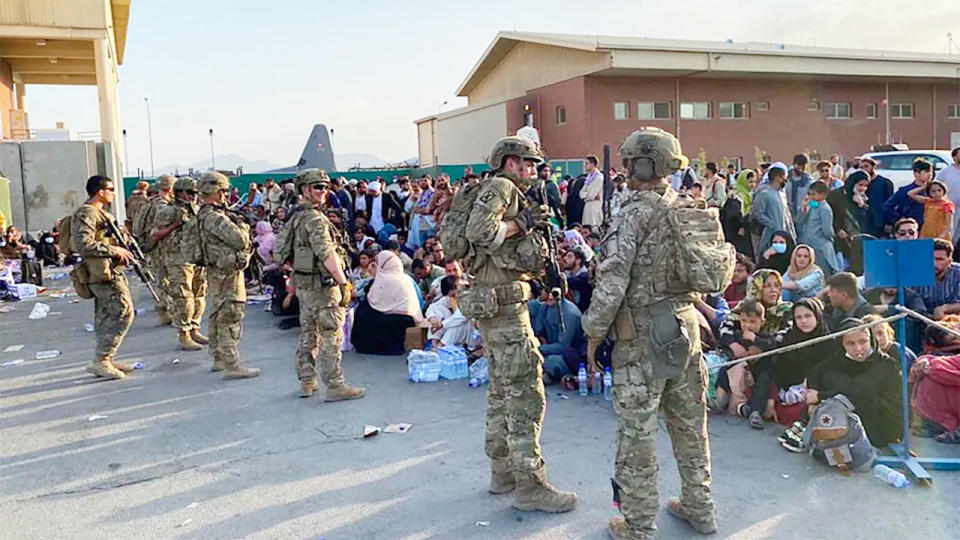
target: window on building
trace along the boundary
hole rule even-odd
[[[891,118],[900,119],[909,119],[914,117],[914,103],[894,103],[890,105],[890,114]]]
[[[826,117],[830,119],[847,119],[852,118],[852,107],[850,103],[842,102],[831,102],[826,104]]]
[[[877,103],[866,103],[866,118],[871,119],[877,119]]]
[[[680,119],[708,119],[711,117],[710,102],[685,102],[680,104]]]
[[[769,111],[770,105],[768,101],[759,101],[757,102],[756,103],[756,110],[759,111]]]
[[[820,111],[821,109],[821,103],[817,100],[812,98],[808,105],[808,110],[811,111]]]
[[[557,106],[556,109],[556,125],[562,125],[566,123],[566,111],[564,106]]]
[[[749,108],[747,103],[735,102],[720,102],[718,105],[718,116],[722,119],[745,119],[749,117]]]
[[[614,116],[616,120],[625,120],[629,118],[629,111],[628,102],[614,102]]]
[[[669,119],[671,116],[671,102],[668,101],[664,102],[639,102],[637,118],[642,120],[661,119]]]
[[[960,104],[949,104],[947,111],[947,116],[954,119],[956,118],[960,118]]]

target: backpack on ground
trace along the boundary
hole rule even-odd
[[[439,238],[449,259],[454,260],[462,260],[470,253],[470,246],[466,236],[468,221],[478,193],[483,182],[477,184],[463,186],[456,193],[440,227]]]
[[[678,283],[685,283],[693,291],[710,294],[722,292],[731,282],[736,262],[736,251],[733,245],[726,242],[717,209],[713,208],[704,209],[689,205],[675,205],[667,211],[666,221],[671,233],[675,237],[677,249],[675,263],[672,267]]]
[[[810,443],[815,456],[822,456],[830,465],[845,471],[864,471],[870,468],[876,456],[876,452],[869,440],[858,415],[853,412],[854,406],[845,395],[839,394],[823,401],[814,412],[807,428],[810,433]]]

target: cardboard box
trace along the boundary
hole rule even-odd
[[[17,283],[12,286],[11,291],[14,296],[21,300],[37,297],[37,289],[36,285],[28,283]]]
[[[406,329],[405,342],[405,350],[408,352],[415,349],[423,349],[425,345],[427,337],[427,328],[412,327]]]

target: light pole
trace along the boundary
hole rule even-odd
[[[122,133],[124,145],[124,154],[125,176],[130,176],[129,169],[129,161],[130,161],[128,149],[128,145],[127,130],[123,128]]]
[[[448,104],[448,102],[449,101],[445,100],[438,106],[438,114],[440,114],[442,107]]]
[[[214,142],[214,131],[211,127],[209,130],[210,143],[211,159],[211,170],[216,171],[215,165]]]
[[[151,178],[155,177],[154,165],[154,161],[152,139],[152,127],[151,122],[149,102],[147,97],[144,97],[145,104],[147,116],[148,128],[149,153],[150,157],[151,171]]]

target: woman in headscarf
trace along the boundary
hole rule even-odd
[[[783,275],[783,300],[793,302],[803,298],[816,297],[825,287],[826,276],[821,268],[815,264],[816,260],[815,251],[809,246],[805,244],[799,244],[794,249],[787,272]]]
[[[748,169],[743,171],[738,175],[733,189],[729,194],[721,210],[721,219],[726,240],[734,245],[738,253],[742,253],[753,258],[753,249],[750,234],[748,217],[752,201],[751,183],[756,186],[756,173],[752,170]]]
[[[273,251],[276,245],[276,238],[271,225],[265,221],[261,221],[256,224],[255,231],[256,236],[255,241],[257,245],[257,254],[265,266],[269,266],[274,264]]]
[[[756,299],[765,307],[765,317],[762,331],[774,336],[789,328],[791,324],[789,316],[793,304],[781,300],[783,281],[781,274],[775,270],[769,269],[759,269],[752,274],[748,287],[747,299]]]
[[[786,272],[789,266],[793,250],[795,245],[791,235],[785,231],[777,231],[771,237],[771,244],[761,255],[758,265],[762,268],[775,270],[781,275]]]
[[[358,353],[380,355],[399,355],[404,353],[406,329],[423,324],[424,320],[417,294],[412,279],[404,273],[402,263],[397,255],[391,251],[381,251],[377,256],[375,264],[375,276],[370,285],[364,300],[358,304],[351,336],[351,341]]]
[[[960,444],[960,356],[921,356],[909,373],[914,386],[912,401],[915,411],[928,425],[930,434],[935,436],[937,442],[948,444]]]
[[[566,242],[571,249],[575,248],[579,248],[584,255],[585,260],[588,264],[593,259],[594,255],[594,251],[584,239],[581,233],[575,229],[564,231],[564,238]]]

